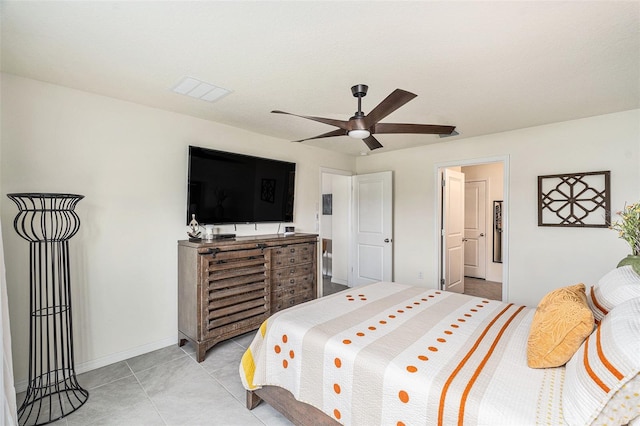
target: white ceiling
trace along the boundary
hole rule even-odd
[[[173,1],[111,2],[1,1],[1,70],[6,72],[231,125],[274,137],[293,140],[314,136],[335,128],[292,116],[269,114],[274,108],[298,114],[347,119],[358,109],[349,87],[357,83],[369,84],[369,93],[363,100],[363,111],[368,112],[397,87],[415,93],[419,96],[382,121],[456,125],[461,138],[640,108],[640,1],[534,1],[458,2],[450,1],[398,2],[218,1],[191,2]],[[184,76],[191,76],[234,91],[214,104],[175,94],[170,89]],[[384,151],[448,141],[431,135],[378,135]],[[367,150],[363,142],[343,136],[303,143],[356,155]]]

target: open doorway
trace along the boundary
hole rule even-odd
[[[321,169],[321,196],[318,206],[318,222],[321,245],[320,264],[322,280],[319,294],[323,296],[368,283],[393,280],[393,172],[386,171],[352,176],[350,172],[328,169]]]
[[[319,207],[320,269],[321,274],[320,295],[325,296],[341,291],[348,288],[349,276],[349,260],[351,208],[351,172],[329,169],[321,169],[321,197]]]
[[[436,165],[438,177],[442,190],[438,192],[439,213],[437,226],[442,237],[438,243],[439,262],[438,277],[442,289],[497,300],[507,300],[508,278],[507,223],[508,189],[508,158],[503,157],[447,164]]]

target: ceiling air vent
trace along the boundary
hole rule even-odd
[[[232,91],[199,80],[191,77],[183,77],[172,89],[174,92],[194,98],[210,102],[215,102],[230,93]]]

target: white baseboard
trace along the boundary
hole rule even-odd
[[[347,281],[342,279],[338,279],[334,277],[332,277],[331,282],[334,283],[342,285],[347,285],[348,287],[348,283]]]
[[[118,362],[137,356],[173,345],[177,345],[178,341],[178,336],[163,339],[159,341],[153,342],[120,352],[116,353],[92,360],[77,364],[75,367],[76,374],[81,374],[90,371]],[[28,385],[28,379],[14,383],[16,393],[26,392]]]

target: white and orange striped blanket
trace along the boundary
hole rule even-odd
[[[534,309],[452,293],[392,283],[376,283],[348,290],[279,312],[264,322],[242,359],[240,372],[245,389],[252,390],[268,384],[286,388],[300,401],[313,405],[331,417],[346,425],[562,425],[561,395],[564,381],[564,368],[536,370],[526,367],[526,343]]]

